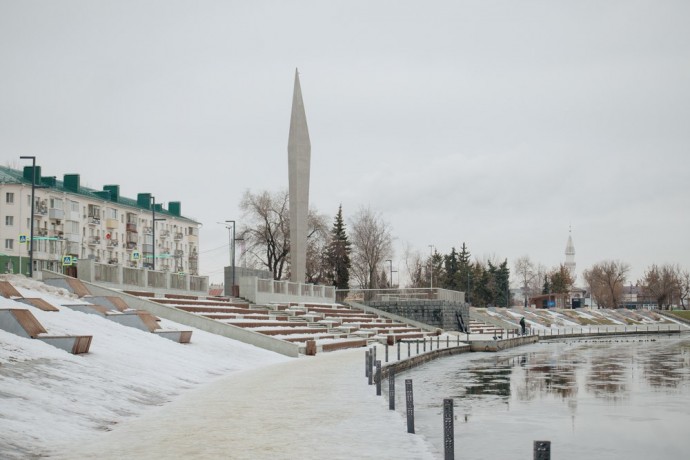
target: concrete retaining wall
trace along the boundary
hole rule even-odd
[[[381,375],[382,373],[382,378],[386,378],[392,369],[396,374],[415,367],[438,358],[469,352],[470,351],[470,345],[462,344],[464,345],[455,346],[447,348],[443,348],[431,351],[409,358],[382,366]]]
[[[374,301],[367,302],[368,305],[382,311],[397,315],[408,320],[412,320],[446,330],[459,331],[456,312],[460,312],[463,318],[465,325],[469,326],[469,308],[466,303],[452,302],[445,300],[417,300],[412,299],[408,300]]]
[[[539,342],[539,337],[535,335],[530,335],[528,336],[521,336],[512,338],[493,340],[474,340],[470,342],[471,351],[476,352],[495,352],[519,346]]]

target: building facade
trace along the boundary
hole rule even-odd
[[[156,204],[150,193],[139,193],[135,199],[120,196],[119,185],[105,185],[101,191],[80,186],[80,174],[65,174],[61,182],[53,176],[43,178],[40,166],[27,166],[22,171],[0,166],[0,273],[28,273],[31,222],[33,217],[33,270],[74,271],[77,264],[64,266],[65,262],[73,262],[78,259],[93,259],[97,263],[184,273],[198,275],[199,223],[181,215],[181,202],[169,202],[166,210],[162,204]],[[35,175],[34,208],[32,218],[32,175]]]

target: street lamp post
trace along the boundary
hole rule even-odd
[[[34,221],[35,203],[36,171],[36,156],[20,156],[20,159],[28,159],[32,160],[32,173],[31,204],[30,228],[29,253],[29,277],[32,278],[33,276],[33,252],[34,230]]]
[[[392,261],[393,260],[389,259],[385,261],[388,262],[390,266],[390,271],[389,269],[390,274],[389,283],[389,287],[393,287],[392,273],[393,273],[392,265]]]
[[[164,218],[157,218],[155,213],[156,209],[156,204],[155,197],[151,195],[152,211],[152,270],[155,271],[155,260],[156,256],[155,249],[156,244],[155,239],[155,233],[156,221],[160,221],[167,220]]]
[[[234,290],[235,282],[235,228],[236,224],[235,220],[226,220],[225,223],[232,223],[232,231],[230,244],[231,252],[231,261],[230,259],[232,270],[232,280],[231,291],[233,298],[235,295],[235,288]]]
[[[430,257],[430,288],[433,289],[433,254],[434,246],[432,245],[428,245],[430,249],[431,256]]]

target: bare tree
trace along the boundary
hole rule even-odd
[[[351,226],[352,258],[352,266],[354,277],[362,288],[371,289],[378,287],[378,270],[386,258],[390,258],[392,254],[392,238],[389,225],[382,219],[381,215],[374,212],[369,208],[361,208],[352,220]]]
[[[687,309],[686,302],[690,294],[690,272],[687,270],[682,270],[679,275],[679,298],[680,304],[683,309]]]
[[[602,308],[616,308],[622,297],[626,276],[630,269],[629,264],[619,261],[606,260],[595,264],[589,269],[584,271],[583,275],[590,288],[592,297]]]
[[[254,194],[246,190],[240,203],[240,208],[243,212],[244,225],[240,231],[240,237],[244,239],[246,255],[248,259],[255,261],[273,273],[273,279],[281,279],[286,268],[289,251],[289,197],[287,191],[273,193],[266,191]]]
[[[408,245],[405,249],[404,257],[406,270],[409,278],[409,287],[414,288],[423,287],[425,286],[424,277],[424,270],[425,262],[421,254],[418,250],[412,250]]]
[[[239,233],[239,237],[244,240],[245,256],[249,265],[254,266],[258,265],[270,271],[275,279],[282,279],[289,275],[290,236],[289,231],[289,196],[287,191],[275,192],[264,191],[254,194],[246,190],[240,203],[240,208],[243,212],[244,224]],[[309,210],[308,225],[307,265],[311,272],[307,275],[313,278],[319,278],[321,255],[327,232],[324,217],[313,210]]]
[[[681,272],[680,267],[668,264],[660,266],[653,264],[646,270],[642,279],[637,282],[643,286],[645,294],[655,300],[659,309],[669,308],[673,302],[674,296],[680,297],[681,285]]]
[[[528,304],[528,299],[533,295],[530,289],[534,280],[537,275],[534,264],[527,255],[515,259],[514,266],[514,270],[524,297],[524,307],[527,308]]]
[[[310,210],[308,216],[308,231],[306,265],[306,282],[314,284],[325,284],[327,281],[327,277],[329,269],[328,262],[328,249],[330,241],[330,235],[328,229],[327,220],[326,216],[319,214],[314,210]]]

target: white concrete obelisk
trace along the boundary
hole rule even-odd
[[[288,145],[289,199],[290,231],[290,242],[291,282],[304,283],[306,274],[306,260],[308,221],[310,165],[311,148],[298,71],[296,68]]]

